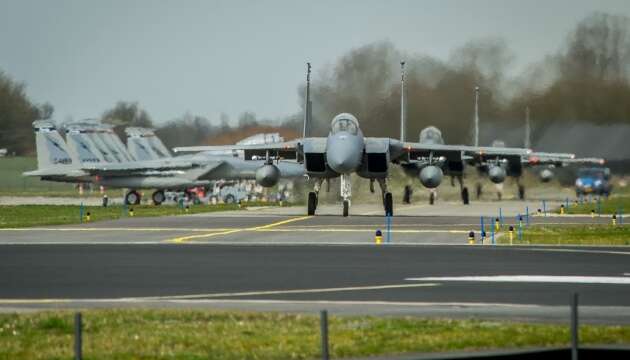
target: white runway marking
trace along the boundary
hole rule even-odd
[[[611,284],[630,285],[630,277],[596,276],[559,276],[537,275],[496,275],[494,276],[471,276],[449,277],[430,277],[406,278],[407,281],[445,281],[478,282],[494,282],[539,283],[564,283],[587,284]]]
[[[437,286],[440,284],[430,283],[425,283],[421,284],[402,284],[388,285],[366,286],[350,287],[328,288],[306,289],[278,290],[223,293],[198,294],[155,297],[146,297],[140,298],[146,300],[165,300],[188,299],[216,298],[223,297],[253,296],[266,295],[302,294],[311,293],[343,292],[352,291],[381,290],[403,288],[428,287]]]

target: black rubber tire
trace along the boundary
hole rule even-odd
[[[467,187],[464,187],[461,192],[461,196],[463,204],[465,205],[469,205],[469,192]]]
[[[430,205],[434,205],[435,201],[435,193],[433,192],[431,192],[429,198],[429,203]]]
[[[140,195],[137,191],[133,190],[128,192],[125,196],[125,201],[126,205],[139,205],[141,200],[141,196]]]
[[[476,199],[479,199],[481,197],[482,193],[482,185],[479,183],[477,183],[476,186]]]
[[[315,213],[317,206],[317,196],[315,192],[309,192],[308,196],[307,205],[307,213],[310,217],[311,216],[315,215]]]
[[[388,191],[385,195],[384,199],[385,215],[388,216],[393,216],[393,198],[391,193],[389,192]]]
[[[166,199],[165,196],[164,191],[160,190],[156,191],[152,194],[152,200],[154,204],[154,205],[158,206],[162,204],[165,200]]]
[[[525,187],[523,185],[519,185],[518,188],[518,192],[519,200],[524,200],[525,198]]]
[[[343,203],[343,217],[348,217],[349,213],[349,202],[348,200],[344,200]]]
[[[404,188],[403,199],[403,203],[406,204],[411,204],[412,190],[411,186],[407,185]]]

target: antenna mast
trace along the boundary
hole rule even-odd
[[[303,138],[307,137],[307,132],[310,121],[310,109],[311,105],[310,96],[310,81],[311,65],[309,61],[307,64],[307,74],[306,91],[305,108],[303,128]]]
[[[478,105],[479,93],[479,86],[475,86],[475,104],[474,125],[474,146],[477,147],[479,146],[479,115],[478,111],[479,111]]]
[[[405,109],[405,87],[404,82],[405,80],[404,75],[404,70],[405,62],[401,60],[400,66],[401,64],[401,120],[400,137],[400,141],[403,142],[405,141],[406,116]]]
[[[531,132],[530,113],[530,109],[528,105],[526,108],[525,133],[524,147],[529,150],[531,147]]]

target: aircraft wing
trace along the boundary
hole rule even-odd
[[[183,161],[178,159],[161,159],[159,160],[152,160],[139,162],[98,164],[82,165],[80,169],[91,175],[98,175],[103,176],[133,174],[140,172],[147,171],[185,170],[200,166],[197,163],[186,160]]]
[[[177,153],[187,152],[218,151],[244,151],[244,157],[246,160],[250,160],[254,157],[265,158],[268,151],[270,156],[283,159],[297,159],[301,147],[302,141],[300,140],[293,140],[291,141],[265,144],[237,145],[224,145],[202,146],[180,147],[173,148],[173,151]]]
[[[478,161],[497,157],[504,158],[520,158],[532,152],[531,150],[522,148],[481,147],[462,145],[429,144],[419,143],[415,143],[405,142],[403,145],[403,151],[408,154],[410,161],[420,158],[425,158],[431,155],[434,157],[443,157],[449,160],[453,160],[472,159]]]
[[[575,154],[565,153],[534,152],[522,159],[522,163],[530,165],[552,165],[561,166],[569,164],[596,164],[603,165],[606,161],[602,158],[576,158]]]

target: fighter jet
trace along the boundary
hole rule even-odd
[[[306,132],[310,119],[310,64],[307,64],[307,74],[303,138],[277,144],[255,145],[202,146],[175,148],[175,152],[190,151],[243,150],[247,159],[253,156],[262,156],[266,159],[275,158],[293,159],[302,164],[307,175],[314,180],[314,191],[308,193],[307,213],[314,216],[318,203],[318,195],[324,180],[340,177],[341,196],[343,200],[343,217],[348,216],[351,197],[351,187],[350,176],[354,174],[370,180],[370,190],[374,191],[374,181],[379,182],[385,215],[393,216],[393,200],[387,184],[390,164],[413,164],[420,168],[420,180],[426,186],[435,187],[439,185],[443,177],[441,166],[445,162],[461,164],[465,156],[478,156],[486,153],[503,155],[508,154],[523,155],[527,153],[527,149],[505,149],[464,146],[460,145],[428,144],[404,141],[405,119],[403,110],[401,114],[401,139],[365,137],[360,128],[358,119],[350,113],[337,114],[332,120],[328,137],[309,137]],[[265,166],[266,172],[271,174],[278,173],[278,169],[268,159]],[[404,80],[404,62],[401,62],[402,77]]]
[[[164,190],[186,190],[193,187],[208,186],[212,180],[243,180],[256,179],[260,184],[268,187],[276,184],[281,175],[285,177],[299,177],[304,175],[303,168],[297,164],[280,161],[276,162],[278,173],[268,174],[264,161],[246,161],[230,156],[219,156],[202,153],[193,155],[124,162],[117,162],[105,142],[101,141],[100,147],[95,144],[95,136],[90,127],[84,128],[78,125],[69,126],[67,130],[67,144],[59,133],[54,123],[50,121],[35,121],[33,125],[36,136],[36,146],[38,158],[38,170],[25,172],[24,176],[36,176],[46,181],[52,181],[76,183],[89,183],[109,187],[130,189],[124,197],[127,204],[138,204],[141,199],[137,189],[156,189],[152,195],[153,204],[160,205],[165,199]]]
[[[523,174],[523,169],[528,169],[537,170],[538,176],[541,182],[545,183],[551,181],[554,176],[553,168],[562,167],[574,164],[604,164],[605,160],[601,158],[576,158],[575,154],[569,153],[537,152],[532,152],[519,158],[491,157],[482,162],[476,164],[477,169],[480,176],[487,176],[491,182],[497,185],[497,196],[500,201],[502,197],[502,185],[507,177],[511,177],[516,180],[518,188],[518,198],[522,201],[525,197],[525,187],[520,181]],[[524,146],[529,148],[531,144],[531,137],[530,112],[528,106],[526,110]],[[501,140],[495,140],[490,146],[500,148],[505,147],[505,143]],[[476,195],[478,199],[483,191],[482,184],[478,182],[476,188]],[[478,107],[475,105],[475,121],[478,122]],[[478,142],[478,133],[477,131],[475,141]],[[476,91],[478,94],[478,87]]]

